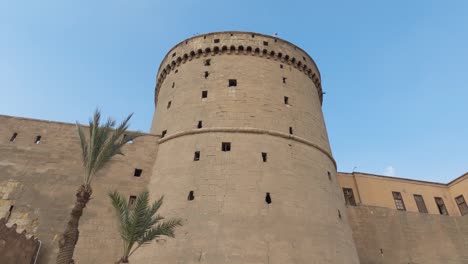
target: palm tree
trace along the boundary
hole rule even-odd
[[[151,205],[149,205],[149,195],[148,191],[141,192],[136,199],[133,204],[129,204],[123,196],[116,191],[108,193],[117,214],[120,235],[123,242],[123,249],[122,256],[117,263],[127,263],[130,256],[141,246],[161,236],[175,237],[174,231],[177,226],[182,226],[182,220],[178,218],[173,218],[163,221],[165,218],[156,213],[163,203],[163,196]]]
[[[78,241],[79,235],[78,225],[84,209],[91,198],[92,193],[92,189],[91,185],[95,175],[117,154],[122,154],[121,149],[125,144],[136,137],[136,134],[131,136],[124,136],[129,126],[129,121],[132,116],[132,113],[116,127],[116,122],[110,118],[103,124],[101,124],[101,116],[100,111],[96,109],[93,116],[93,119],[89,121],[88,136],[85,135],[85,130],[80,124],[76,123],[81,146],[84,171],[83,178],[83,182],[76,192],[76,201],[66,228],[59,241],[59,251],[56,262],[58,264],[69,264],[74,263],[73,257],[75,246]]]

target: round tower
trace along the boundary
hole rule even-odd
[[[319,71],[312,58],[303,50],[291,43],[275,37],[249,32],[218,32],[196,36],[183,41],[170,50],[160,65],[155,92],[156,111],[154,117],[151,132],[162,136],[149,188],[153,199],[165,194],[162,215],[182,217],[186,224],[177,230],[177,237],[147,245],[134,257],[145,263],[208,263],[212,264],[235,263],[264,264],[359,263],[353,239],[346,215],[344,201],[336,179],[336,164],[332,156],[321,107],[322,93]]]

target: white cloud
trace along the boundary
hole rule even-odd
[[[390,165],[388,166],[384,169],[384,173],[382,173],[386,176],[394,176],[396,175],[396,171],[394,167]]]

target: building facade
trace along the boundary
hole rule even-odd
[[[183,41],[170,50],[160,65],[155,91],[156,108],[150,133],[138,138],[124,148],[125,156],[116,158],[96,179],[93,196],[80,222],[80,237],[75,254],[78,263],[108,263],[119,258],[120,243],[113,211],[106,195],[108,190],[117,189],[130,197],[147,188],[154,199],[165,194],[165,203],[161,211],[162,215],[183,217],[185,224],[177,232],[175,239],[162,239],[142,247],[132,258],[134,263],[258,263],[273,264],[298,263],[468,263],[468,217],[464,213],[468,188],[467,175],[460,177],[447,185],[356,173],[337,173],[321,109],[322,93],[319,71],[312,58],[303,50],[291,43],[275,37],[249,32],[220,32],[197,36]],[[57,250],[57,240],[65,225],[81,175],[79,144],[75,126],[70,124],[4,116],[0,116],[0,215],[42,240],[38,263],[53,263]],[[412,247],[411,243],[416,239],[431,240],[432,236],[445,243],[438,249],[424,255],[422,251],[432,249],[437,243],[423,242]],[[429,232],[434,224],[438,229],[436,234]]]

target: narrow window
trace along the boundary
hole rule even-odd
[[[172,88],[176,87],[175,86],[175,82],[172,83]]]
[[[392,192],[393,197],[395,202],[396,208],[398,210],[400,210],[405,211],[406,209],[400,192]]]
[[[440,214],[443,215],[448,215],[448,212],[444,203],[443,199],[440,197],[435,197],[435,201],[438,208]]]
[[[202,121],[200,121],[202,120],[198,121],[197,127],[198,129],[202,128]]]
[[[286,83],[287,78],[285,77],[283,77],[283,83]]]
[[[194,198],[194,192],[192,189],[189,193],[188,198],[186,198],[190,201],[194,200],[195,196]]]
[[[291,127],[289,127],[289,134],[291,134],[292,136],[293,132],[293,128]]]
[[[283,68],[283,64],[280,64],[280,68],[282,69]]]
[[[15,134],[14,132],[11,138],[10,137],[10,142],[15,142],[16,139],[18,135],[19,134],[15,132]]]
[[[208,59],[204,60],[204,66],[210,66],[211,64],[211,59]]]
[[[227,152],[231,150],[231,143],[229,142],[222,142],[222,150],[223,152]]]
[[[345,200],[345,204],[348,205],[352,206],[356,206],[356,203],[352,188],[343,188],[343,192]]]
[[[272,202],[272,200],[269,192],[266,193],[265,201],[267,204],[271,204]]]
[[[342,216],[340,210],[338,208],[337,212],[338,210],[338,216],[341,220]]]
[[[262,152],[262,158],[263,162],[267,162],[267,153],[266,152]]]
[[[268,42],[267,41],[263,41],[263,45],[266,46],[268,46]]]
[[[229,79],[228,84],[229,87],[233,87],[237,86],[237,80],[235,79]]]
[[[253,38],[256,36],[253,34],[250,36]]]
[[[289,103],[289,98],[286,96],[284,96],[284,104],[288,105]]]
[[[455,199],[460,211],[461,215],[465,215],[468,214],[468,206],[463,196],[464,195],[461,195],[455,198]]]
[[[194,161],[199,161],[200,159],[200,151],[195,151],[194,154]]]
[[[422,195],[414,194],[414,198],[419,212],[422,213],[428,213],[427,208],[426,206],[423,198]]]
[[[214,43],[219,43],[220,41],[220,39],[214,39]]]
[[[136,200],[136,196],[131,196],[129,197],[128,208],[130,209],[134,209],[135,207]]]
[[[171,106],[171,101],[169,101],[167,105],[167,109],[169,109]]]
[[[328,178],[331,182],[332,180],[331,174],[328,170],[327,172]]]
[[[202,98],[207,98],[208,92],[209,91],[206,90],[202,91]]]
[[[162,138],[166,135],[167,131],[168,130],[163,130],[161,135],[161,139]]]
[[[10,218],[12,214],[14,207],[14,205],[11,205],[8,212],[6,219],[6,221],[7,223]]]
[[[41,136],[39,134],[37,137],[36,135],[35,144],[40,144],[41,140]]]
[[[135,168],[134,172],[134,176],[136,177],[140,177],[142,173],[142,169]]]
[[[209,74],[209,72],[207,71],[205,71],[204,74],[205,79],[208,78]]]
[[[175,73],[178,73],[178,69],[177,70],[176,68]]]
[[[307,61],[305,57],[303,55],[303,60],[306,61]]]
[[[175,57],[176,56],[176,52],[175,51],[172,55],[172,57]]]

